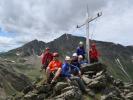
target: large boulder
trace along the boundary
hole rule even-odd
[[[28,94],[26,94],[22,100],[37,100],[37,94],[33,92],[28,92]]]
[[[30,85],[28,86],[23,89],[23,93],[26,94],[30,91],[31,91],[35,88],[34,87],[33,85]]]
[[[43,93],[42,94],[38,94],[37,99],[38,100],[45,100],[47,98],[47,94]]]
[[[103,64],[98,62],[99,63],[87,64],[82,65],[82,70],[83,72],[94,71],[95,73],[99,72],[103,70],[104,71],[106,71],[106,65]]]
[[[118,97],[111,93],[109,95],[105,95],[101,97],[101,100],[125,100]]]
[[[82,77],[82,78],[86,85],[87,84],[88,84],[92,82],[92,79],[87,78],[84,74]]]
[[[59,100],[58,99],[58,98],[62,98],[64,100],[82,100],[82,94],[80,90],[78,90],[80,89],[74,86],[70,86],[72,87],[67,88],[63,90],[62,89],[63,93],[55,97],[55,99]]]
[[[125,84],[124,85],[124,89],[128,89],[133,92],[133,84],[131,83],[127,83]]]
[[[50,84],[46,84],[48,85],[44,85],[36,86],[36,89],[38,94],[43,93],[48,93],[46,92],[51,91],[52,87]]]
[[[133,100],[133,92],[131,92],[127,94],[126,97],[127,100]]]
[[[88,83],[88,87],[96,91],[100,91],[104,89],[106,86],[104,83],[96,80],[92,81],[89,85]]]
[[[69,84],[64,82],[58,82],[54,88],[55,91],[57,92],[61,92],[61,90],[68,86],[69,86]]]
[[[122,88],[124,85],[123,81],[122,81],[118,79],[116,80],[115,80],[113,84],[117,87]]]

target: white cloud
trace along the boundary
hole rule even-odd
[[[120,43],[126,45],[131,45],[133,42],[132,35],[133,35],[132,31],[133,33],[133,27],[132,29],[133,23],[132,19],[133,17],[133,10],[132,12],[133,7],[129,4],[128,0],[120,3],[113,2],[109,3],[107,7],[104,9],[103,10],[103,16],[94,24],[96,24],[95,35],[95,39],[114,42]]]
[[[74,28],[77,24],[81,24],[84,21],[86,12],[86,6],[88,3],[90,14],[92,15],[96,13],[98,11],[103,11],[103,16],[95,21],[90,25],[90,33],[94,33],[93,38],[96,39],[105,41],[109,41],[121,43],[125,45],[128,45],[133,43],[132,35],[133,27],[132,29],[133,23],[132,19],[133,17],[132,4],[133,2],[130,0],[76,0],[20,0],[0,0],[0,26],[5,30],[11,33],[12,32],[16,34],[12,36],[11,37],[12,34],[7,38],[15,44],[15,45],[20,44],[36,39],[42,40],[47,42],[56,38],[65,32],[84,36],[85,32],[84,28],[78,30]],[[7,41],[6,45],[7,43],[11,44]]]
[[[13,38],[2,36],[0,36],[0,52],[4,52],[10,49],[13,49],[19,46],[21,46],[15,42]]]
[[[88,3],[90,11],[92,12],[102,7],[106,4],[105,0],[100,0],[102,1],[96,0],[95,1],[89,0],[85,0],[84,2],[80,0],[59,0],[61,1],[53,0],[21,0],[23,1],[15,0],[0,0],[0,19],[2,19],[0,23],[1,27],[2,26],[7,30],[11,32],[17,32],[19,36],[22,35],[33,34],[31,35],[40,34],[45,34],[46,37],[49,37],[49,33],[51,35],[50,33],[59,33],[63,31],[69,31],[73,25],[77,24],[76,23],[81,21],[81,18],[83,18],[85,14],[86,8],[87,3]]]
[[[0,36],[0,46],[7,45],[12,42],[12,38],[4,37],[5,36]]]

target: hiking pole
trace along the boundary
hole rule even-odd
[[[128,73],[126,72],[122,64],[118,58],[117,57],[116,61],[119,66],[119,67],[124,73],[126,75],[130,82],[132,82],[132,80]]]

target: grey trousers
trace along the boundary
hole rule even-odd
[[[83,81],[80,77],[74,76],[69,79],[72,81],[76,81],[78,85],[78,86],[82,92],[86,92],[86,87]]]

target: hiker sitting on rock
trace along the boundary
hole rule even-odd
[[[80,65],[81,75],[83,73],[82,69],[82,65],[84,65],[88,63],[87,61],[83,60],[83,56],[81,55],[78,56],[78,61]]]
[[[78,57],[77,53],[73,53],[72,58],[71,65],[76,66],[80,69],[80,65],[78,61]]]
[[[84,64],[88,64],[86,63],[88,62],[83,60],[83,56],[81,55],[78,56],[78,61],[80,65]]]
[[[83,56],[83,61],[85,58],[85,52],[84,45],[82,41],[79,42],[79,47],[77,48],[77,52],[76,52],[78,56],[81,55]]]
[[[55,52],[54,54],[53,52],[53,59],[49,64],[46,70],[47,83],[54,83],[59,76],[60,76],[61,72],[62,63],[59,59],[59,54]],[[52,76],[52,80],[51,82],[51,78]]]
[[[73,75],[76,73],[73,71],[76,71],[80,74],[81,73],[79,68],[75,66],[71,65],[71,59],[68,55],[67,57],[66,55],[65,62],[62,67],[61,77],[64,77],[70,84],[72,80],[73,82],[75,80],[78,84],[79,88],[84,92],[86,92],[86,88],[81,78],[81,77]]]
[[[90,61],[90,63],[93,63],[98,62],[99,56],[99,54],[96,48],[96,45],[93,43],[91,46],[89,53]]]
[[[42,70],[45,69],[45,71],[47,67],[50,62],[52,61],[53,57],[52,53],[50,53],[50,48],[47,47],[45,50],[45,51],[42,55],[42,60],[41,58],[42,66],[41,70],[42,68]]]

